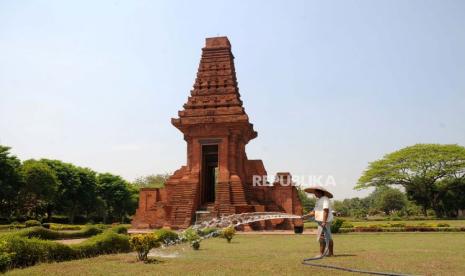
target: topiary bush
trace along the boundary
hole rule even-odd
[[[29,220],[25,221],[25,226],[28,227],[41,226],[41,223],[39,221],[35,220]]]
[[[154,232],[158,237],[158,241],[163,243],[165,245],[170,245],[175,243],[179,240],[179,236],[176,232],[166,229],[159,229],[154,231]]]
[[[132,249],[137,252],[137,257],[139,261],[142,261],[147,262],[148,258],[148,254],[151,249],[159,247],[161,245],[159,241],[159,236],[153,233],[149,234],[140,234],[132,236],[129,240],[129,244]]]
[[[221,233],[221,237],[225,238],[226,239],[228,243],[230,243],[236,232],[234,228],[234,227],[229,226],[231,227],[227,227],[223,229],[222,229]]]

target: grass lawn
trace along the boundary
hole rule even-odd
[[[305,274],[328,275],[350,275],[345,272],[305,266],[301,265],[301,260],[305,257],[315,256],[317,252],[317,243],[314,235],[236,235],[231,244],[222,239],[217,238],[203,241],[199,251],[194,251],[189,248],[171,248],[179,253],[178,258],[158,258],[159,263],[146,264],[135,262],[135,255],[131,254],[110,255],[93,258],[60,263],[42,264],[32,267],[10,271],[7,275],[110,275],[141,275],[148,274],[155,275],[159,274],[180,275],[215,275],[222,274],[235,275],[239,274],[246,275],[300,275]],[[464,274],[465,268],[465,233],[356,233],[335,235],[335,249],[337,257],[323,259],[321,263],[334,264],[346,267],[382,271],[398,272],[427,275],[452,275]]]

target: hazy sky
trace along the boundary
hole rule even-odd
[[[130,180],[142,175],[174,171],[185,163],[185,143],[180,132],[169,123],[186,101],[194,81],[205,37],[227,35],[232,44],[240,90],[246,110],[259,135],[247,145],[248,159],[262,159],[270,175],[280,171],[289,171],[296,175],[333,175],[337,185],[333,190],[336,198],[367,195],[367,191],[357,192],[352,188],[368,163],[394,150],[417,143],[465,143],[465,1],[165,1],[0,1],[0,144],[11,146],[13,153],[23,160],[42,157],[59,159],[99,171],[119,174]]]

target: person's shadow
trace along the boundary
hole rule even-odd
[[[349,257],[358,256],[354,254],[336,254],[328,258],[341,257]]]

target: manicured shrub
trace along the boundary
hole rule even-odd
[[[110,254],[124,252],[129,252],[130,250],[129,237],[126,235],[122,235],[108,230],[101,234],[90,238],[82,243],[71,245],[71,247],[76,253],[78,258],[94,257],[95,256],[105,254]]]
[[[436,227],[450,227],[450,225],[446,223],[438,223],[437,222]]]
[[[1,273],[7,270],[11,265],[11,254],[7,252],[7,242],[4,240],[0,240],[0,273]]]
[[[210,236],[215,237],[220,235],[220,229],[213,227],[205,227],[207,228],[200,229],[198,232],[201,237],[203,237]]]
[[[11,224],[7,225],[0,225],[0,230],[11,230],[20,228],[24,228],[24,225],[18,225]]]
[[[11,265],[11,254],[3,252],[0,252],[0,273],[5,272]]]
[[[331,232],[334,233],[339,233],[339,229],[340,229],[344,221],[345,220],[343,220],[339,218],[335,219],[331,224]]]
[[[407,225],[404,223],[390,223],[390,227],[399,228],[405,227]]]
[[[222,237],[226,239],[228,243],[230,243],[236,232],[234,228],[235,227],[228,227],[223,229],[222,229],[221,233],[221,237]]]
[[[112,226],[111,231],[113,231],[115,233],[120,234],[124,234],[124,235],[128,234],[128,226],[120,225],[118,225],[113,227]]]
[[[96,227],[92,226],[87,226],[83,230],[74,232],[61,232],[48,229],[41,227],[33,227],[22,230],[11,234],[16,236],[28,238],[33,238],[33,237],[46,240],[68,239],[88,237],[96,235],[102,233],[102,230]]]
[[[74,258],[74,252],[69,246],[51,241],[47,241],[35,238],[25,238],[13,235],[11,235],[3,238],[6,243],[6,252],[10,254],[11,260],[11,267],[22,267],[34,265],[39,262],[58,261],[68,260]]]
[[[28,220],[25,222],[25,226],[28,227],[41,226],[41,223],[39,221],[35,220]]]
[[[65,230],[81,230],[82,228],[81,226],[77,225],[58,224],[55,223],[50,223],[50,225],[49,229],[58,231]],[[45,224],[41,225],[44,226],[44,225]]]
[[[357,226],[354,228],[354,232],[382,232],[383,230],[383,228],[372,226],[373,227]]]
[[[344,220],[343,221],[341,227],[342,228],[353,228],[354,226],[351,222]]]
[[[145,263],[148,259],[147,255],[152,248],[156,248],[160,246],[159,238],[157,234],[152,233],[150,234],[140,234],[130,237],[129,242],[130,246],[133,250],[137,252],[137,257],[139,261],[144,261]]]
[[[159,240],[158,241],[164,243],[162,244],[168,245],[176,243],[179,239],[179,235],[175,232],[167,229],[159,229],[154,231],[154,233],[158,236]]]
[[[40,235],[42,240],[35,236],[29,237],[27,235],[9,234],[3,235],[0,240],[0,271],[12,267],[24,267],[33,265],[40,262],[62,261],[88,257],[92,257],[103,254],[108,254],[124,252],[130,252],[129,238],[125,235],[118,234],[109,230],[99,235],[93,237],[81,243],[70,246],[55,242],[43,239],[45,237],[50,238],[51,233],[58,233],[54,231],[43,228],[35,227],[30,229],[44,229],[39,232],[37,230],[29,232],[35,235]]]
[[[436,231],[436,228],[429,226],[406,226],[405,229],[405,231],[410,232],[432,232]]]
[[[397,216],[393,215],[395,216],[391,216],[390,219],[392,221],[400,221],[403,219],[401,217]]]
[[[15,221],[11,223],[10,226],[11,229],[19,229],[27,227],[25,225],[18,222],[19,221]]]

